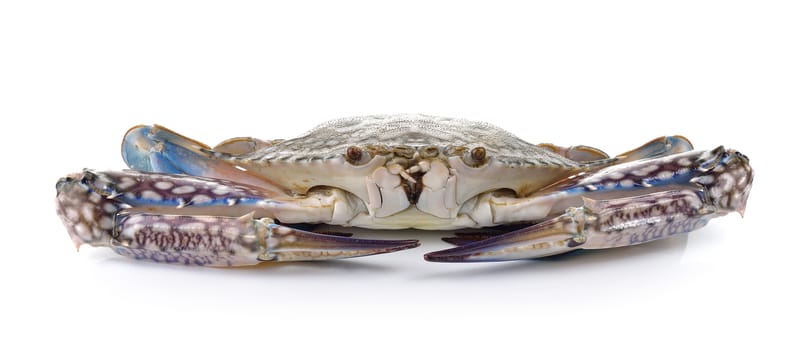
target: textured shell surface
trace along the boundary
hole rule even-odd
[[[274,159],[278,158],[288,160],[301,159],[342,157],[348,147],[352,145],[362,146],[369,145],[405,146],[416,147],[426,146],[447,147],[484,147],[489,155],[505,163],[546,164],[572,168],[579,165],[573,161],[522,140],[506,130],[485,122],[461,119],[413,114],[400,114],[398,115],[380,115],[353,117],[337,119],[322,124],[295,138],[284,141],[257,151],[248,157],[253,160]]]

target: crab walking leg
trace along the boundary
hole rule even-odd
[[[738,152],[719,147],[711,151],[683,153],[674,158],[644,161],[640,165],[617,168],[615,173],[607,172],[558,186],[558,190],[523,202],[529,205],[511,209],[509,205],[494,208],[496,217],[520,217],[525,214],[540,216],[552,212],[557,208],[565,208],[563,214],[532,226],[495,237],[426,255],[425,259],[438,262],[496,261],[535,258],[565,253],[577,249],[600,249],[639,244],[695,230],[702,227],[712,218],[732,212],[743,214],[752,183],[753,174],[747,158]],[[619,184],[609,186],[602,184],[610,181],[612,177],[629,182],[628,191],[612,192]],[[566,207],[561,203],[573,203],[579,200],[583,205]],[[635,184],[638,179],[638,191],[630,187]],[[602,195],[600,200],[589,198]],[[618,193],[620,198],[609,198]]]
[[[328,222],[339,217],[343,220],[351,216],[349,200],[341,193],[334,190],[328,195],[298,199],[264,199],[260,189],[221,180],[198,178],[176,175],[142,173],[133,171],[119,172],[96,172],[88,171],[61,179],[57,185],[57,211],[76,246],[84,244],[111,247],[118,253],[136,258],[174,263],[219,266],[253,265],[266,260],[285,261],[334,259],[383,253],[412,248],[419,244],[414,240],[367,240],[318,234],[276,224],[271,218],[294,220],[305,216],[311,222]]]
[[[616,156],[618,163],[622,163],[645,159],[657,158],[680,153],[691,151],[693,147],[690,141],[686,138],[679,135],[673,136],[665,136],[654,139],[639,147]]]
[[[652,140],[639,147],[616,156],[615,159],[618,164],[629,162],[642,159],[656,158],[673,154],[691,151],[693,147],[689,140],[682,136],[676,135],[674,136],[663,136]],[[567,147],[563,147],[547,143],[542,143],[537,146],[551,151],[567,158],[577,161],[583,162],[598,161],[610,158],[606,153],[596,148],[582,145]]]

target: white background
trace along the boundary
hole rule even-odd
[[[646,348],[731,347],[801,348],[800,127],[791,124],[803,115],[803,11],[796,1],[591,1],[454,3],[408,1],[390,5],[371,1],[293,2],[287,6],[241,1],[135,1],[130,3],[74,1],[5,1],[0,4],[0,116],[3,122],[2,215],[0,349],[79,346],[86,349],[185,347],[229,349],[486,347],[491,348]],[[392,233],[389,238],[421,238],[421,248],[389,255],[322,263],[267,264],[254,268],[224,269],[170,266],[127,260],[106,250],[87,247],[77,254],[54,212],[55,182],[59,177],[83,168],[122,169],[118,142],[131,125],[158,123],[210,144],[235,136],[289,138],[329,118],[404,111],[491,121],[532,142],[595,145],[615,155],[660,135],[684,134],[699,148],[733,147],[748,155],[757,173],[745,218],[730,215],[691,235],[637,247],[583,253],[541,261],[455,265],[423,262],[422,254],[447,247],[436,233]]]

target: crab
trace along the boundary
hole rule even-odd
[[[214,266],[254,265],[264,261],[324,260],[386,253],[420,246],[418,241],[364,239],[322,231],[311,223],[381,230],[394,229],[448,230],[457,234],[443,239],[457,247],[425,254],[425,260],[437,262],[473,262],[539,258],[581,249],[600,249],[640,244],[696,230],[712,219],[734,211],[743,215],[754,174],[745,155],[722,147],[699,152],[682,136],[662,136],[626,153],[611,157],[598,149],[586,146],[561,147],[551,144],[531,144],[496,126],[483,122],[419,115],[347,117],[327,122],[293,139],[268,141],[251,138],[233,138],[212,148],[160,126],[137,126],[126,132],[121,151],[129,171],[85,171],[61,178],[57,184],[57,211],[75,245],[105,246],[124,256],[160,262]]]

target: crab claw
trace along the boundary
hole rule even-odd
[[[86,244],[99,247],[109,247],[119,254],[136,259],[177,264],[213,266],[239,266],[254,265],[264,261],[290,261],[335,259],[387,253],[418,246],[417,240],[368,240],[308,232],[297,228],[281,225],[271,218],[274,209],[303,208],[307,214],[312,214],[316,208],[303,203],[263,199],[259,188],[220,180],[175,175],[142,173],[133,171],[119,172],[100,172],[86,170],[82,173],[72,174],[59,180],[57,184],[56,209],[76,247]]]
[[[474,242],[464,244],[457,247],[440,251],[429,253],[424,256],[425,260],[433,262],[478,262],[501,261],[537,258],[565,253],[580,248],[583,238],[578,232],[578,224],[565,215],[550,220],[501,235]]]
[[[324,260],[365,256],[393,252],[417,247],[421,244],[416,240],[373,240],[314,233],[272,223],[267,225],[271,234],[267,241],[267,250],[257,258],[261,261],[297,261]]]

